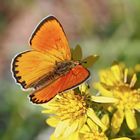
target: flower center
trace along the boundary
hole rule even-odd
[[[120,101],[117,103],[117,107],[123,109],[133,109],[136,103],[137,104],[140,100],[140,93],[139,95],[137,90],[134,90],[131,88],[126,84],[122,85],[124,86],[120,86],[115,89],[113,93],[114,94],[114,98],[115,97]]]
[[[73,93],[75,92],[71,92],[69,93],[62,93],[60,97],[57,101],[59,106],[58,105],[58,110],[59,110],[57,114],[61,119],[62,120],[69,119],[73,118],[74,120],[84,115],[85,115],[86,111],[87,105],[85,101],[85,96],[83,96],[79,93],[80,94]]]

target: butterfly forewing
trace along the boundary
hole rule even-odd
[[[37,27],[31,37],[30,41],[30,45],[31,45],[33,49],[43,52],[48,53],[50,53],[63,60],[69,60],[71,59],[71,55],[70,50],[66,36],[62,27],[58,20],[54,17],[53,16],[49,16],[49,17],[43,19],[39,25]]]
[[[70,51],[65,33],[63,31],[62,27],[56,18],[52,16],[46,18],[41,21],[32,35],[30,40],[30,44],[32,47],[34,49],[20,54],[15,57],[12,64],[12,71],[15,78],[17,82],[21,84],[22,87],[26,89],[32,87],[37,80],[39,80],[50,72],[54,70],[56,62],[64,61],[66,60],[70,60],[71,56]]]

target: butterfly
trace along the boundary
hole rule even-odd
[[[63,92],[70,89],[74,88],[81,84],[89,78],[90,74],[90,72],[83,66],[82,66],[80,61],[76,61],[72,60],[71,55],[71,53],[67,38],[62,26],[58,20],[53,16],[49,16],[45,18],[38,24],[38,25],[32,34],[29,42],[32,49],[21,53],[16,56],[15,57],[12,62],[12,72],[15,79],[17,83],[21,85],[23,89],[33,89],[33,92],[29,95],[30,99],[33,103],[39,104],[48,102],[49,101],[55,96],[59,93]]]

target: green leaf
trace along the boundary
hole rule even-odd
[[[76,49],[71,49],[72,56],[72,60],[77,61],[81,60],[82,58],[82,50],[80,46],[81,45],[78,45],[74,48]]]
[[[99,58],[99,56],[97,55],[91,55],[87,57],[83,60],[82,61],[82,65],[87,68],[91,67]]]

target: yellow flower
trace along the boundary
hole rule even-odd
[[[87,123],[82,127],[79,133],[79,136],[80,140],[108,140],[108,139],[104,132],[106,130],[101,130],[91,119],[87,119]],[[108,115],[104,115],[101,120],[105,125],[108,125],[109,123],[110,122],[106,120],[108,120]]]
[[[98,127],[94,124],[92,124],[90,121],[91,124],[90,125],[95,125],[95,129],[90,130],[90,128],[86,125],[82,128],[83,130],[82,129],[80,135],[79,133],[80,140],[108,140],[108,139],[104,132],[100,132],[98,131]]]
[[[56,138],[53,134],[51,137],[51,140],[110,140],[109,138],[107,137],[104,131],[100,129],[100,127],[93,122],[90,118],[88,118],[86,124],[84,124],[82,128],[80,130],[73,133],[67,137],[61,137],[61,136]],[[108,125],[109,124],[108,119],[108,115],[106,114],[102,117],[101,121],[106,125]],[[113,140],[132,140],[126,137],[121,137],[123,138],[118,138],[110,139]]]
[[[59,136],[60,137],[55,137],[54,134],[51,135],[50,140],[80,140],[78,131],[75,131],[75,132],[71,134],[67,137]]]
[[[88,118],[87,122],[80,131],[79,138],[81,140],[110,140],[107,136],[106,135],[104,131],[100,130],[100,129],[94,122],[89,119]],[[107,121],[108,119],[108,115],[106,114],[102,117],[101,121],[105,124],[108,125],[109,122]],[[118,138],[110,139],[113,140],[132,140],[126,137],[120,137],[122,138]]]
[[[58,94],[56,97],[46,104],[41,105],[45,108],[45,110],[41,112],[45,113],[52,114],[47,120],[47,122],[50,126],[55,127],[55,130],[53,135],[53,139],[56,138],[62,139],[72,135],[74,133],[81,129],[81,128],[86,122],[89,117],[92,121],[93,121],[103,129],[104,129],[105,131],[106,127],[100,120],[96,115],[96,114],[92,108],[90,106],[90,96],[88,92],[87,88],[88,87],[84,84],[79,87],[79,91],[73,90],[69,90],[69,91]]]
[[[113,132],[116,133],[120,130],[121,125],[124,119],[126,119],[127,124],[129,128],[129,129],[134,130],[137,128],[137,124],[135,116],[135,110],[140,110],[140,89],[136,89],[135,86],[137,79],[135,72],[130,80],[128,78],[128,69],[122,69],[122,67],[120,65],[116,64],[109,69],[103,70],[100,73],[100,82],[95,83],[94,86],[99,92],[102,96],[93,96],[92,99],[93,101],[103,103],[110,103],[109,110],[112,111],[113,109],[116,110],[112,117],[111,124]]]

